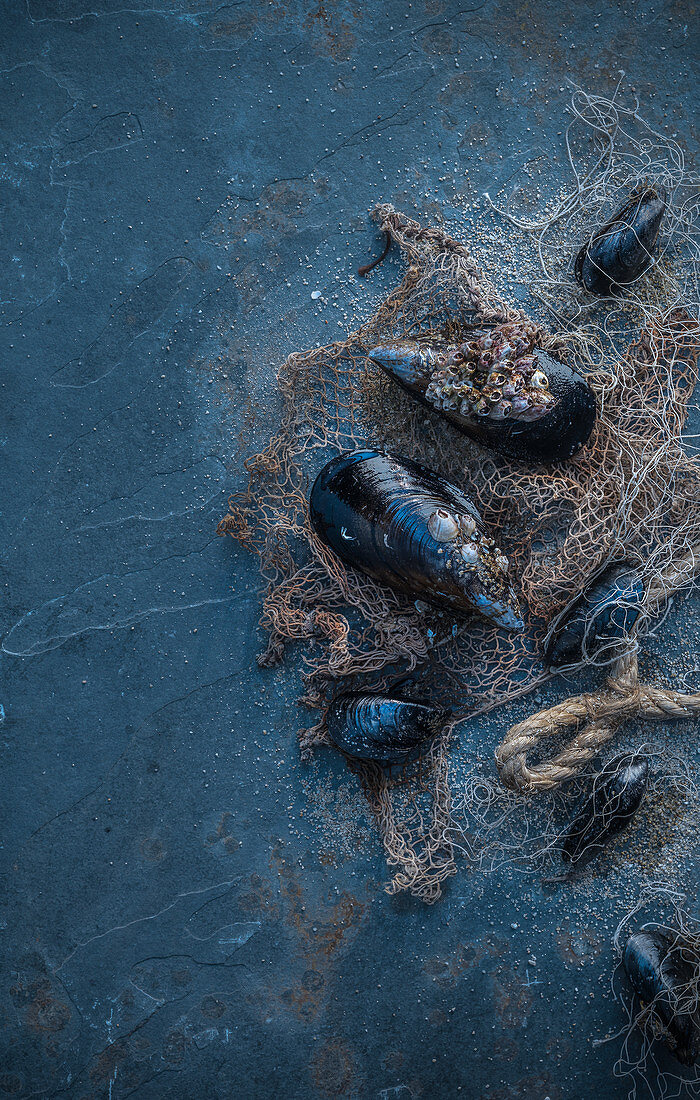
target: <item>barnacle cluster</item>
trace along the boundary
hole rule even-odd
[[[468,514],[455,515],[440,507],[430,516],[427,526],[429,532],[436,541],[441,544],[437,551],[439,555],[445,555],[445,567],[460,577],[465,577],[473,571],[496,592],[505,589],[507,583],[508,559],[498,548],[493,539],[480,529],[473,517]]]
[[[547,412],[555,400],[549,389],[549,380],[538,364],[538,358],[534,351],[538,333],[534,325],[527,322],[514,322],[481,334],[473,340],[435,351],[430,355],[432,372],[425,396],[438,409],[453,412],[465,417],[476,415],[496,420],[513,419],[527,422],[537,420]]]

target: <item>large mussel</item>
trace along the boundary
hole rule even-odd
[[[531,323],[518,321],[481,331],[475,330],[461,342],[434,334],[412,340],[390,342],[370,349],[368,357],[423,404],[436,410],[460,430],[479,443],[517,460],[541,463],[561,462],[573,456],[588,440],[595,421],[596,407],[594,395],[584,378],[536,346],[538,330]]]
[[[327,730],[331,741],[347,755],[360,760],[376,762],[385,767],[405,765],[418,757],[429,745],[449,721],[450,713],[446,708],[396,697],[357,693],[339,695],[329,707],[326,717]]]
[[[599,296],[619,294],[646,271],[653,261],[653,256],[666,206],[665,194],[661,188],[645,187],[635,191],[608,223],[598,230],[580,250],[574,264],[574,277],[585,289]]]
[[[370,450],[347,452],[330,461],[320,472],[310,493],[310,517],[316,533],[346,563],[398,591],[461,614],[476,612],[508,629],[522,629],[519,604],[508,574],[508,561],[491,539],[475,506],[462,491],[433,472],[409,460]]]
[[[647,757],[641,754],[625,753],[609,761],[594,778],[592,792],[579,809],[562,839],[562,860],[577,867],[583,867],[600,853],[609,841],[627,828],[642,802],[647,787],[649,766]]]
[[[623,957],[624,967],[633,986],[643,1003],[651,1012],[662,1036],[680,1063],[686,1066],[695,1065],[700,1055],[700,1014],[698,1010],[698,993],[700,977],[697,964],[681,939],[658,928],[648,928],[632,935],[626,945]]]
[[[617,563],[608,567],[591,582],[578,599],[558,616],[552,624],[545,652],[545,660],[551,668],[561,668],[597,656],[607,660],[615,655],[624,639],[628,637],[642,610],[644,587],[639,575],[627,563]]]

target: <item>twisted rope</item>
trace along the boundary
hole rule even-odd
[[[618,731],[622,724],[632,717],[659,721],[700,717],[700,694],[684,694],[671,689],[639,683],[637,646],[634,642],[632,647],[617,660],[603,690],[572,697],[513,726],[497,749],[495,755],[500,777],[505,786],[528,793],[551,789],[576,775]],[[576,732],[566,746],[550,760],[534,766],[528,764],[528,755],[542,740],[567,734],[573,728]]]

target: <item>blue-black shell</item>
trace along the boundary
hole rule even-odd
[[[663,1031],[667,1043],[680,1063],[687,1066],[695,1065],[700,1054],[700,1021],[698,1017],[697,996],[698,969],[696,962],[691,961],[680,939],[673,940],[665,931],[655,928],[642,930],[632,935],[626,945],[623,957],[623,963],[629,979],[644,1005],[650,1006]]]
[[[575,260],[574,273],[576,280],[591,293],[602,296],[619,294],[646,271],[651,264],[666,206],[664,190],[651,187],[633,193],[612,219],[595,233],[591,240],[582,247]]]
[[[462,491],[433,472],[407,459],[367,449],[344,453],[328,463],[319,474],[311,490],[309,505],[311,522],[318,536],[347,564],[402,593],[463,615],[476,612],[509,629],[522,630],[519,604],[508,574],[508,563],[491,539],[475,506]],[[440,542],[430,534],[429,522],[440,509],[475,531],[468,538],[461,529],[452,541]],[[470,563],[463,556],[470,553],[478,559]]]
[[[450,712],[446,708],[395,697],[358,693],[340,695],[331,703],[326,716],[326,724],[329,737],[333,744],[347,755],[360,760],[373,761],[385,766],[406,764],[415,759],[425,750],[450,719]]]
[[[553,622],[545,654],[546,663],[553,669],[575,664],[584,658],[589,658],[604,650],[606,656],[612,656],[622,640],[629,634],[641,613],[644,587],[639,575],[626,563],[617,563],[607,568],[593,580],[574,604],[568,608]]]
[[[596,420],[596,403],[594,394],[584,377],[540,348],[534,350],[537,362],[548,378],[550,391],[555,400],[550,411],[537,420],[527,422],[519,420],[493,420],[477,416],[462,416],[459,412],[437,408],[425,395],[430,379],[430,370],[414,368],[418,356],[411,353],[411,343],[403,342],[400,347],[407,352],[404,361],[397,355],[393,345],[379,346],[369,350],[369,357],[390,377],[419,402],[440,415],[456,428],[479,444],[517,461],[532,464],[552,464],[568,460],[582,448],[589,439]],[[415,348],[420,347],[420,341],[415,341]]]
[[[594,778],[592,792],[579,808],[562,840],[562,860],[578,867],[582,867],[598,855],[611,839],[627,828],[642,802],[648,783],[649,761],[643,754],[625,753],[608,762]]]

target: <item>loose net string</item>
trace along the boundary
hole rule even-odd
[[[279,429],[261,452],[247,459],[248,485],[233,497],[219,529],[256,553],[267,584],[261,618],[269,640],[259,663],[269,666],[282,659],[290,642],[301,642],[307,704],[322,707],[336,691],[359,684],[382,688],[401,670],[415,673],[420,690],[450,701],[458,715],[475,714],[526,693],[547,677],[539,652],[549,624],[606,562],[624,557],[641,573],[647,592],[643,625],[648,623],[667,593],[689,582],[700,559],[700,468],[684,451],[681,436],[697,375],[698,326],[683,303],[689,300],[661,263],[635,319],[641,330],[622,355],[612,356],[596,327],[582,328],[578,318],[552,331],[540,330],[538,343],[586,373],[598,399],[599,417],[588,447],[557,469],[520,467],[481,449],[403,393],[366,359],[367,348],[380,341],[449,325],[462,330],[523,317],[479,270],[468,248],[440,228],[426,227],[383,204],[372,214],[402,251],[408,267],[400,284],[361,327],[339,342],[290,356],[278,372],[283,411]],[[459,620],[410,600],[345,567],[316,536],[309,525],[307,498],[312,478],[333,454],[367,444],[413,457],[466,488],[510,560],[528,608],[527,631],[512,635],[486,622]],[[408,890],[427,901],[436,900],[446,877],[455,872],[455,852],[449,841],[448,752],[455,739],[445,735],[423,766],[396,783],[370,768],[362,776],[395,874],[389,891]],[[516,739],[503,765],[513,783],[520,768],[524,786],[532,785],[526,747]],[[304,755],[327,740],[323,720],[300,736]],[[635,680],[633,657],[612,683]],[[589,733],[581,763],[602,743]],[[576,770],[572,754],[558,766]],[[597,716],[611,727],[616,713]],[[588,710],[576,722],[597,717]],[[530,731],[533,746],[541,734]]]
[[[614,1076],[627,1082],[629,1100],[645,1097],[665,1099],[697,1096],[700,1089],[700,1073],[696,1066],[684,1067],[667,1053],[675,1047],[674,1037],[664,1025],[661,1014],[672,1005],[676,1016],[686,1015],[700,1021],[700,921],[687,910],[688,898],[683,892],[660,881],[651,881],[644,886],[637,901],[621,919],[613,937],[613,950],[617,967],[611,979],[612,994],[621,1007],[626,1023],[615,1033],[593,1041],[594,1048],[621,1039],[621,1049],[613,1069]],[[629,935],[642,930],[663,935],[670,944],[667,960],[675,970],[687,971],[688,977],[684,980],[678,977],[674,984],[672,996],[661,991],[648,1003],[631,994],[630,984],[624,973],[623,958]]]

